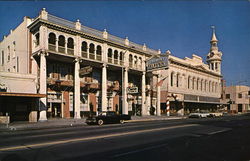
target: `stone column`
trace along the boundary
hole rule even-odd
[[[75,64],[74,79],[74,117],[75,119],[79,119],[81,118],[80,115],[80,85],[79,70],[80,68],[79,59],[75,59]]]
[[[155,87],[157,88],[157,103],[156,114],[157,116],[161,116],[161,111],[160,104],[161,106],[160,99],[161,95],[160,90],[160,86]],[[157,84],[160,80],[159,74],[158,73],[157,78]]]
[[[58,46],[59,48],[58,40],[59,42],[58,37],[56,37],[56,43],[55,41],[56,45],[55,43],[56,47],[56,52],[58,52]]]
[[[102,71],[102,111],[107,111],[107,65],[105,64],[103,64]]]
[[[45,52],[41,52],[40,55],[40,77],[39,82],[40,86],[39,91],[40,94],[45,94],[47,93],[47,89],[46,76],[47,76],[46,69],[46,63]],[[39,105],[39,109],[40,113],[39,117],[39,121],[46,121],[47,119],[46,110],[47,112],[47,98],[45,97],[41,98],[40,97]]]
[[[126,69],[123,69],[123,79],[122,77],[123,81],[123,87],[122,91],[123,97],[122,113],[124,114],[128,114],[128,109],[127,94],[128,80],[128,68],[124,68]]]
[[[145,97],[146,99],[145,89],[146,91],[145,78],[145,72],[143,72],[142,75],[142,83],[141,81],[142,84],[142,88],[141,86],[142,90],[141,89],[142,93],[142,115],[146,115],[146,110],[147,112],[145,102],[146,101]]]

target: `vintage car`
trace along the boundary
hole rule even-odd
[[[116,112],[112,111],[108,111],[106,112],[102,112],[97,116],[91,116],[86,119],[86,123],[89,125],[94,124],[102,125],[108,123],[119,123],[123,124],[125,120],[131,120],[131,116],[130,115],[120,114],[116,114]]]
[[[223,113],[221,112],[213,112],[209,114],[213,117],[219,117],[223,116]]]
[[[203,112],[199,112],[191,113],[189,114],[189,118],[202,118],[211,117],[210,113],[206,112],[205,112],[201,111]]]

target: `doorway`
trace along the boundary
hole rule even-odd
[[[55,118],[60,118],[62,116],[61,113],[61,103],[52,103],[52,117]]]
[[[238,112],[242,112],[242,104],[238,104]]]

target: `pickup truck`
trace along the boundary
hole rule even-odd
[[[89,125],[94,124],[102,125],[108,123],[119,123],[123,124],[125,120],[131,120],[131,116],[130,115],[120,114],[116,114],[116,112],[112,111],[105,111],[107,112],[102,112],[97,116],[91,116],[86,119],[86,123]]]

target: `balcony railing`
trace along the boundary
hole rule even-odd
[[[124,62],[120,60],[120,65],[122,65],[123,67],[124,63]]]
[[[118,64],[118,59],[114,59],[114,64]]]
[[[48,49],[52,51],[56,51],[56,45],[52,44],[49,44]]]
[[[131,67],[133,67],[133,63],[131,62],[129,62],[129,67],[133,68]]]
[[[108,57],[108,63],[112,63],[112,58]]]
[[[87,52],[83,51],[81,53],[82,57],[87,58]]]
[[[75,23],[58,17],[48,14],[48,21],[56,24],[64,26],[70,28],[75,29]],[[98,30],[93,29],[86,26],[81,25],[81,31],[82,31],[89,34],[93,35],[97,37],[103,38],[103,32]],[[108,36],[108,40],[124,45],[125,45],[125,39],[117,37],[113,35],[109,34]],[[143,50],[143,46],[130,41],[129,42],[129,47],[132,47],[141,50]],[[159,52],[156,50],[152,50],[154,49],[147,48],[147,52],[148,52],[152,54],[156,54]]]
[[[95,54],[91,53],[89,53],[89,58],[95,60]]]
[[[67,50],[67,54],[72,55],[74,55],[74,49],[72,49],[68,48]]]
[[[65,53],[65,47],[59,46],[58,47],[58,52],[61,53]]]
[[[102,60],[102,59],[101,55],[96,55],[96,59],[100,61]]]

